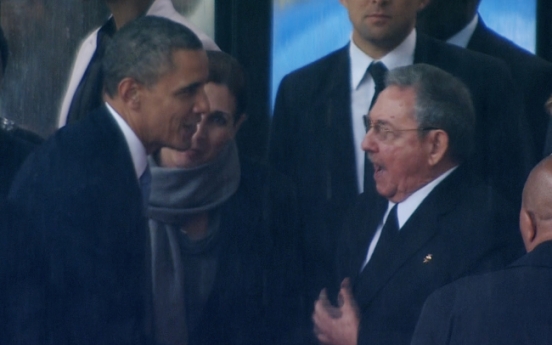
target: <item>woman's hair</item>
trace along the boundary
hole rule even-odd
[[[236,122],[246,111],[247,100],[245,74],[244,70],[237,60],[228,54],[220,51],[207,51],[209,62],[209,73],[208,82],[212,82],[221,85],[226,86],[235,99],[236,107],[234,115],[234,122]]]

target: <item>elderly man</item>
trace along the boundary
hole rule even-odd
[[[362,144],[373,166],[377,193],[365,193],[360,196],[345,225],[338,247],[338,279],[343,282],[338,296],[339,306],[334,308],[329,302],[326,291],[322,290],[314,311],[315,333],[321,343],[337,345],[372,344],[408,344],[424,301],[432,291],[460,277],[476,272],[502,266],[511,261],[520,253],[521,242],[516,229],[515,212],[487,187],[471,177],[464,163],[473,147],[474,114],[468,90],[455,77],[430,65],[418,64],[389,71],[387,85],[366,119],[368,131]]]
[[[96,29],[83,41],[77,54],[61,107],[58,122],[59,127],[81,120],[93,110],[102,104],[102,80],[101,63],[105,52],[105,48],[115,32],[129,22],[143,15],[164,17],[185,26],[194,32],[201,40],[205,49],[210,50],[218,50],[217,46],[212,39],[202,32],[174,9],[171,0],[104,0],[112,14],[111,18],[101,27]]]
[[[365,164],[365,155],[360,146],[366,132],[361,119],[368,111],[382,87],[385,71],[415,63],[426,63],[440,68],[463,80],[472,94],[475,111],[475,148],[472,156],[466,162],[475,173],[512,200],[517,203],[525,180],[535,160],[531,158],[531,139],[523,114],[521,96],[516,92],[506,65],[494,58],[445,44],[415,31],[416,13],[427,5],[428,0],[340,0],[348,12],[353,29],[351,41],[348,45],[286,76],[281,82],[276,99],[270,139],[270,162],[275,168],[291,177],[297,185],[297,192],[303,226],[302,232],[309,300],[314,301],[318,292],[332,280],[328,275],[335,255],[335,245],[346,213],[359,193],[374,188],[371,164]]]
[[[465,278],[436,291],[427,300],[421,314],[413,339],[412,344],[498,344],[502,345],[513,344],[552,344],[552,299],[550,292],[552,281],[552,159],[548,156],[531,173],[525,185],[520,220],[521,233],[528,254],[518,260],[506,269],[484,275]]]
[[[143,17],[127,25],[116,34],[107,49],[104,59],[104,105],[78,124],[61,129],[29,157],[14,182],[7,201],[18,217],[15,246],[19,254],[12,260],[14,272],[7,294],[7,328],[10,340],[15,343],[50,344],[143,344],[152,338],[146,312],[151,298],[146,257],[148,246],[144,199],[148,198],[150,177],[146,155],[164,146],[184,150],[190,147],[191,139],[201,115],[210,109],[203,88],[208,75],[208,59],[199,39],[188,29],[171,21],[157,17]]]
[[[541,157],[544,149],[546,154],[552,153],[552,128],[549,129],[550,133],[545,147],[546,132],[549,121],[549,117],[543,106],[544,103],[552,91],[552,64],[530,53],[487,27],[483,20],[477,13],[481,0],[430,0],[429,5],[419,13],[417,20],[417,29],[428,35],[455,45],[492,56],[503,60],[509,67],[517,87],[523,92],[526,118],[531,130],[531,136],[534,142],[534,157]]]

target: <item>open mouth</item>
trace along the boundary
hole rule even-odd
[[[384,170],[382,166],[375,163],[373,163],[374,174],[374,178],[376,178],[380,176]]]

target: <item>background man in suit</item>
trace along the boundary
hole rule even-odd
[[[388,70],[414,63],[427,63],[445,70],[461,79],[468,87],[472,95],[476,113],[475,133],[476,143],[474,154],[466,163],[474,172],[516,202],[534,160],[529,158],[531,146],[527,141],[531,138],[523,121],[520,97],[515,91],[505,64],[493,58],[448,45],[415,32],[416,14],[429,0],[341,0],[347,9],[353,26],[352,40],[348,45],[309,65],[287,75],[280,84],[276,100],[270,139],[270,162],[274,168],[291,177],[296,184],[302,224],[302,235],[307,291],[307,305],[311,306],[319,291],[330,283],[336,244],[346,211],[351,207],[357,195],[364,190],[374,189],[371,165],[365,170],[365,155],[360,146],[365,133],[362,116],[367,114],[376,92],[375,87],[384,82],[382,73],[370,66],[374,62],[383,62]],[[379,82],[375,83],[371,73],[376,75]]]
[[[331,306],[324,289],[321,293],[314,310],[315,333],[322,344],[408,344],[424,301],[432,291],[458,278],[473,272],[502,266],[514,259],[519,253],[521,243],[516,228],[515,211],[507,207],[488,187],[471,178],[464,163],[472,150],[475,118],[469,92],[462,83],[448,73],[429,65],[419,64],[391,70],[387,78],[387,86],[379,96],[367,119],[368,130],[362,144],[375,170],[374,178],[378,195],[366,192],[360,196],[345,225],[338,247],[337,265],[339,281],[343,281],[339,294],[339,307]]]
[[[105,48],[115,32],[129,22],[143,15],[157,16],[166,18],[185,26],[194,32],[201,40],[205,49],[210,50],[218,50],[217,46],[212,39],[195,27],[192,23],[177,12],[174,8],[171,0],[104,0],[113,16],[102,26],[94,30],[82,43],[77,54],[60,111],[58,123],[59,127],[78,121],[86,116],[92,111],[103,104],[102,95],[102,85],[101,63],[105,52]]]
[[[549,117],[544,108],[544,104],[552,92],[552,63],[548,62],[521,48],[509,40],[499,35],[487,26],[477,12],[481,0],[430,0],[430,4],[419,13],[417,23],[417,30],[433,37],[461,47],[486,54],[503,60],[509,67],[516,85],[523,94],[526,117],[529,124],[535,147],[534,151],[535,157],[541,157],[545,146],[546,131],[549,121]],[[545,154],[552,154],[552,137],[550,137],[546,146]]]
[[[483,275],[465,278],[438,290],[429,297],[424,306],[411,344],[550,344],[552,340],[552,299],[550,292],[552,281],[552,158],[548,157],[539,164],[531,173],[525,185],[520,220],[521,234],[528,254],[503,270]]]
[[[156,17],[142,17],[120,29],[107,48],[104,60],[104,105],[78,124],[61,129],[26,161],[13,184],[7,201],[19,218],[15,246],[20,254],[11,261],[14,271],[8,293],[6,329],[11,333],[9,337],[14,343],[53,344],[142,344],[152,337],[146,311],[151,298],[146,257],[148,246],[144,209],[150,178],[146,155],[164,146],[181,150],[188,149],[201,114],[210,110],[203,88],[208,75],[207,57],[200,41],[190,30],[169,20]]]

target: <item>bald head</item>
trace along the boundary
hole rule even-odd
[[[525,184],[522,199],[522,208],[520,214],[520,226],[522,234],[527,251],[530,251],[539,244],[545,241],[552,240],[552,157],[549,156],[540,162],[531,172]]]

